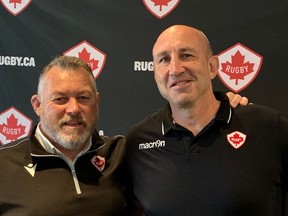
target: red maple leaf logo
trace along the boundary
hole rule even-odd
[[[7,117],[7,126],[4,122],[4,124],[0,124],[0,133],[4,135],[6,138],[6,140],[12,140],[10,141],[16,140],[25,133],[25,126],[19,125],[18,126],[18,121],[12,113],[8,119]]]
[[[226,61],[226,63],[222,63],[222,71],[230,77],[230,80],[235,79],[235,84],[238,85],[238,80],[244,80],[244,77],[253,72],[254,63],[249,63],[249,61],[244,63],[244,58],[245,56],[241,54],[239,50],[235,53],[237,54],[231,56],[232,63]]]
[[[92,71],[93,71],[98,68],[98,65],[99,61],[94,59],[90,59],[90,53],[87,53],[89,52],[85,49],[87,48],[85,48],[84,47],[82,51],[78,53],[79,58],[86,62],[90,67]]]
[[[160,11],[162,11],[162,6],[168,6],[168,3],[173,0],[152,0],[150,1],[154,2],[154,6],[160,6]]]
[[[105,167],[105,158],[104,158],[100,156],[94,156],[91,160],[94,166],[101,172]]]
[[[14,3],[14,8],[18,7],[17,6],[17,4],[22,4],[22,0],[9,0],[10,5],[11,4]]]
[[[235,133],[233,136],[229,137],[229,140],[236,146],[243,142],[244,140],[243,136],[242,138],[238,133]]]

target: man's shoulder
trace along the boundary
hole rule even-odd
[[[161,133],[162,135],[163,125],[163,121],[167,121],[165,111],[163,108],[147,116],[139,122],[133,125],[131,129],[129,131],[127,135],[127,142],[126,140],[127,146],[127,150],[132,150],[132,145],[134,149],[137,145],[134,144],[136,143],[140,143],[146,140],[154,139],[155,135],[157,138]]]
[[[161,108],[155,112],[148,115],[141,120],[136,123],[133,125],[131,130],[141,129],[140,130],[147,128],[145,127],[150,127],[151,125],[160,124],[164,120],[165,116],[165,108]]]
[[[7,166],[7,163],[9,163],[13,161],[22,161],[25,156],[25,155],[29,154],[30,149],[29,142],[30,144],[29,138],[23,138],[1,146],[0,149],[0,169],[4,168],[1,166]]]
[[[22,138],[0,146],[0,154],[1,152],[10,151],[14,151],[21,150],[21,148],[25,148],[29,142],[29,137],[24,137],[26,138]]]
[[[122,135],[116,135],[112,136],[100,136],[100,138],[104,141],[105,145],[110,145],[108,146],[115,145],[124,145],[126,141],[126,138]]]
[[[282,114],[279,111],[271,107],[255,104],[248,104],[250,105],[242,106],[237,106],[234,110],[235,113],[243,115],[252,115],[252,114],[259,117],[261,116],[272,117],[276,117],[280,114]]]
[[[236,120],[237,119],[241,120],[243,123],[251,125],[257,125],[257,127],[264,127],[268,128],[273,129],[276,127],[288,128],[288,119],[286,115],[285,117],[282,113],[275,109],[271,107],[259,105],[252,104],[252,105],[243,106],[239,106],[234,109],[234,111],[232,119]]]
[[[106,155],[112,155],[112,153],[114,153],[118,155],[118,156],[124,154],[126,146],[126,138],[122,135],[116,135],[112,136],[100,136],[104,143],[99,147],[98,152],[99,154],[101,151],[101,154]]]

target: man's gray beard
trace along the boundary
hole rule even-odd
[[[47,138],[51,139],[53,145],[53,142],[66,149],[71,150],[77,150],[81,149],[85,146],[88,141],[90,137],[92,132],[90,128],[86,126],[86,130],[83,133],[79,134],[78,130],[69,129],[69,133],[68,134],[66,129],[65,134],[62,130],[64,129],[58,127],[52,126],[48,123],[42,123],[46,120],[42,118],[41,127],[44,133],[48,136]]]
[[[59,132],[55,134],[54,141],[59,145],[66,149],[73,150],[75,150],[82,149],[88,141],[90,137],[91,134],[90,131],[84,130],[86,131],[82,134],[77,134],[77,131],[70,131],[72,132],[67,135],[67,134],[64,135],[63,133]]]

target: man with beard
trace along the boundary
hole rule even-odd
[[[62,56],[55,59],[45,67],[40,75],[37,94],[32,96],[31,101],[33,108],[40,120],[29,137],[8,144],[0,149],[0,169],[1,173],[0,184],[0,215],[88,215],[109,216],[130,215],[130,193],[128,187],[129,183],[127,179],[126,169],[123,165],[123,155],[125,148],[125,139],[122,135],[109,138],[105,136],[99,137],[96,127],[99,111],[98,107],[100,98],[91,69],[88,65],[78,58]]]

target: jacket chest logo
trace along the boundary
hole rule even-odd
[[[101,157],[102,156],[95,155],[91,160],[91,161],[94,166],[95,167],[101,172],[104,170],[105,166],[105,158]]]

